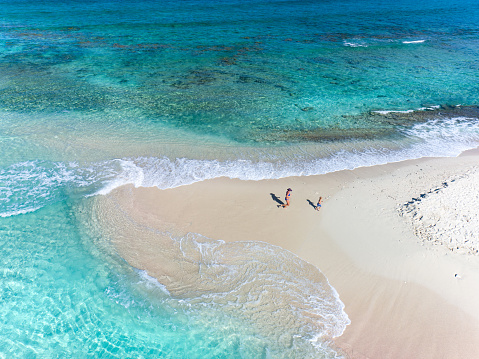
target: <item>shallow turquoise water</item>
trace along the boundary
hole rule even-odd
[[[424,156],[452,156],[479,145],[478,107],[479,5],[474,1],[337,1],[143,1],[132,3],[117,1],[0,1],[0,261],[2,280],[0,284],[0,357],[289,357],[329,357],[336,355],[324,338],[311,347],[310,340],[319,333],[303,332],[288,344],[275,333],[264,334],[254,320],[247,320],[239,310],[219,305],[188,305],[164,291],[162,285],[124,263],[103,245],[109,239],[91,221],[88,202],[122,184],[168,188],[221,176],[253,180],[315,174]],[[338,312],[330,324],[339,334],[347,323],[339,297],[330,303]],[[284,285],[290,289],[296,286],[290,272]],[[335,294],[334,289],[325,286],[326,293]],[[296,260],[284,255],[285,262]]]
[[[295,357],[295,352],[310,357],[317,357],[316,349],[306,342],[288,343],[290,352],[283,353],[275,338],[268,338],[246,318],[211,304],[195,296],[171,296],[162,285],[144,273],[129,266],[112,252],[106,251],[99,238],[86,228],[94,225],[82,223],[82,209],[75,209],[67,199],[29,214],[4,218],[0,229],[2,258],[0,291],[2,311],[2,340],[0,346],[0,354],[5,357],[97,357],[138,358],[163,357],[173,358],[240,357]],[[325,347],[321,356],[334,357],[334,352]],[[280,335],[286,335],[287,327]]]
[[[79,120],[77,127],[106,126],[121,132],[139,131],[147,125],[157,137],[167,126],[242,142],[288,143],[302,138],[296,133],[321,129],[315,140],[328,136],[328,130],[342,129],[345,138],[380,130],[395,133],[394,125],[363,116],[372,110],[410,110],[433,105],[476,105],[479,54],[475,21],[478,10],[474,2],[417,4],[405,0],[391,6],[368,1],[353,2],[247,2],[240,5],[235,2],[217,3],[203,2],[167,2],[157,6],[154,2],[144,1],[133,6],[111,2],[95,2],[84,4],[69,2],[59,6],[47,3],[36,5],[25,1],[19,9],[17,2],[2,5],[12,11],[3,21],[2,41],[4,50],[0,70],[2,77],[0,99],[5,111],[48,114],[55,113],[68,120],[70,110],[95,114]]]

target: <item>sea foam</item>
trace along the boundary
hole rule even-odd
[[[408,44],[412,44],[423,43],[427,40],[412,40],[410,41],[404,41],[401,43]]]
[[[296,156],[291,158],[273,160],[269,161],[239,160],[222,161],[189,159],[185,158],[177,159],[147,157],[131,159],[122,159],[117,162],[123,170],[110,182],[108,182],[97,194],[106,194],[120,185],[131,184],[137,187],[156,187],[163,189],[176,187],[214,178],[223,177],[251,180],[276,179],[292,176],[306,176],[323,174],[342,170],[432,156],[441,157],[455,156],[466,150],[477,147],[479,143],[479,125],[476,121],[463,117],[444,120],[432,120],[401,130],[403,136],[409,140],[408,145],[394,149],[379,146],[359,149],[352,146],[333,153],[327,157],[313,158]]]
[[[457,117],[444,120],[432,120],[399,130],[402,138],[388,143],[352,141],[344,144],[340,150],[329,151],[326,155],[317,156],[306,151],[300,155],[288,155],[273,157],[267,160],[251,159],[211,160],[186,158],[150,157],[127,158],[115,159],[87,164],[40,161],[20,162],[0,170],[0,215],[4,217],[30,212],[61,199],[67,194],[71,196],[81,196],[104,195],[121,186],[128,184],[138,187],[157,187],[161,189],[172,188],[214,178],[225,177],[246,180],[276,179],[292,176],[306,176],[323,174],[337,171],[425,157],[445,157],[456,156],[466,150],[479,146],[479,127],[478,120],[464,117]]]

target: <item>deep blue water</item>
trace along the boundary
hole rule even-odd
[[[255,180],[300,175],[308,175],[426,156],[452,156],[479,145],[478,107],[479,81],[479,4],[475,1],[256,1],[36,1],[0,0],[0,313],[0,357],[167,357],[184,358],[335,357],[325,335],[311,347],[309,343],[318,333],[288,328],[289,342],[275,332],[265,334],[259,323],[245,318],[240,309],[217,305],[189,307],[141,272],[130,267],[107,248],[101,229],[93,225],[89,209],[94,198],[126,183],[167,188],[221,176]],[[324,286],[338,315],[329,324],[339,333],[347,322],[334,289]],[[294,288],[293,275],[285,275],[285,287]],[[284,262],[297,260],[285,255]]]

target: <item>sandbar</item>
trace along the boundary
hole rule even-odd
[[[260,241],[282,247],[318,268],[337,291],[351,322],[342,335],[335,339],[336,345],[350,358],[473,358],[479,352],[479,257],[475,251],[479,242],[477,226],[478,190],[479,152],[476,148],[453,158],[426,158],[342,171],[321,175],[254,181],[219,178],[170,189],[121,187],[100,198],[112,213],[116,210],[127,215],[132,224],[169,232],[176,236],[198,233],[209,238],[227,242],[246,241]],[[153,254],[132,239],[117,246],[118,253],[132,265],[155,275]],[[287,187],[293,188],[290,208],[280,208]],[[441,213],[437,208],[438,203],[452,203],[454,218],[446,206]],[[324,198],[322,207],[318,212],[314,207],[320,195]],[[447,234],[450,228],[454,233],[454,245]],[[465,232],[460,229],[467,228],[467,241],[461,239]],[[432,229],[427,233],[424,223]]]

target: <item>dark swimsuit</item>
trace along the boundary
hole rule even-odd
[[[286,202],[287,201],[290,199],[291,193],[288,193],[285,198]]]

